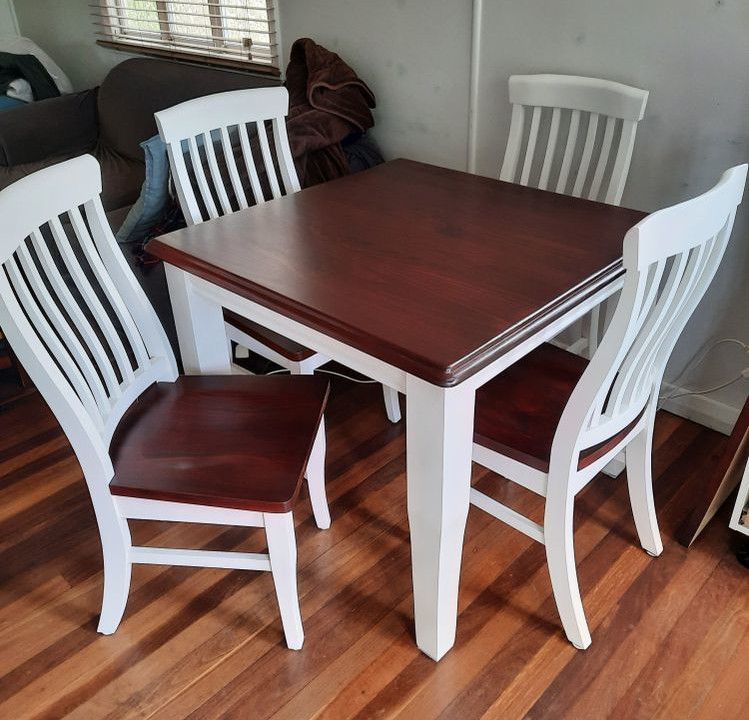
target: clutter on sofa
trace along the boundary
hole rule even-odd
[[[12,36],[14,37],[0,37],[0,111],[36,101],[58,96],[72,91],[72,87],[68,78],[55,62],[40,48],[28,38]]]

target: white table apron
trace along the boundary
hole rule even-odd
[[[505,354],[454,387],[439,387],[259,304],[166,263],[166,274],[184,370],[188,374],[224,374],[232,372],[224,325],[222,307],[235,312],[407,395],[406,431],[408,516],[410,531],[416,638],[418,647],[431,658],[438,661],[455,643],[460,570],[464,532],[469,506],[475,390],[542,343],[549,340],[621,288],[622,280],[615,268],[600,280],[593,294],[588,287],[582,302],[573,297],[558,307],[554,320],[524,327],[524,338],[515,341]]]

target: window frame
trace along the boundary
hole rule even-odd
[[[175,11],[168,6],[180,0],[154,0],[161,38],[151,41],[137,36],[137,30],[129,34],[119,25],[120,19],[112,11],[112,5],[120,5],[124,0],[100,0],[94,6],[94,22],[98,29],[97,45],[116,50],[189,62],[196,64],[240,70],[277,77],[281,76],[281,43],[279,23],[278,0],[251,0],[251,9],[266,10],[268,19],[271,56],[271,63],[259,62],[255,59],[242,60],[235,56],[204,53],[195,45],[201,41],[198,37],[190,38],[190,46],[185,42],[180,47],[180,42],[172,37],[172,25],[184,25],[184,22],[176,22],[169,17]],[[238,0],[205,0],[204,5],[213,10],[209,15],[212,38],[205,41],[206,48],[216,47],[225,37],[226,28],[219,18]]]

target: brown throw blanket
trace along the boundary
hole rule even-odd
[[[293,43],[286,75],[286,85],[290,95],[290,109],[287,125],[291,148],[301,183],[305,187],[327,181],[348,174],[350,170],[340,142],[353,133],[364,133],[375,124],[371,111],[376,105],[372,91],[340,57],[306,37]]]

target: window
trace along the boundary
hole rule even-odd
[[[180,59],[192,59],[211,64],[265,71],[279,74],[279,64],[276,21],[276,0],[183,0],[179,2],[168,0],[99,0],[95,13],[95,23],[99,29],[99,44],[115,48]]]

